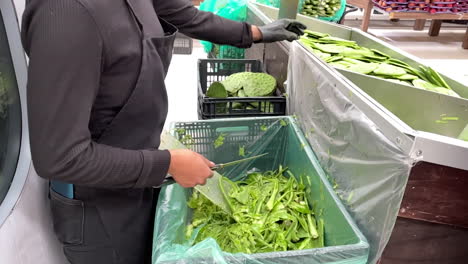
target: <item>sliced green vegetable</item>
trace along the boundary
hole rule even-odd
[[[375,63],[357,63],[359,64],[355,64],[349,67],[348,70],[364,74],[368,74],[376,70],[379,65]]]
[[[305,186],[296,180],[295,176],[285,168],[280,167],[277,171],[270,171],[263,173],[250,173],[243,182],[232,182],[227,180],[232,187],[228,194],[222,189],[223,194],[231,209],[232,215],[227,214],[204,196],[194,191],[187,204],[193,210],[191,222],[186,228],[186,237],[190,237],[194,244],[209,238],[215,239],[223,251],[233,253],[248,253],[246,254],[325,247],[324,232],[324,219],[316,219],[313,212],[308,208],[307,201],[305,197]],[[295,207],[304,207],[308,210],[296,210]]]
[[[400,76],[406,74],[406,71],[403,69],[399,67],[391,65],[386,63],[383,63],[379,65],[376,70],[375,70],[372,72],[379,75],[396,76]]]
[[[217,148],[221,147],[224,143],[225,138],[226,134],[223,133],[222,132],[214,142],[214,147]]]

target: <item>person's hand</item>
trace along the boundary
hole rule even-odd
[[[181,149],[179,150],[170,150],[171,160],[168,173],[171,175],[178,184],[185,188],[189,188],[193,187],[197,185],[204,185],[207,179],[213,176],[213,172],[210,168],[216,165],[201,155],[195,152],[188,150]]]
[[[306,28],[306,26],[299,22],[294,20],[288,19],[281,19],[266,25],[258,27],[253,26],[252,31],[255,42],[269,43],[273,42],[286,40],[291,41],[296,40],[303,35]]]

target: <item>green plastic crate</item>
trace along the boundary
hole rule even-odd
[[[223,175],[233,180],[239,180],[239,176],[252,168],[257,168],[263,171],[277,169],[279,165],[287,166],[296,177],[303,177],[304,182],[309,190],[307,193],[310,204],[314,205],[315,212],[323,212],[322,217],[325,221],[325,248],[255,254],[230,254],[221,252],[214,241],[206,240],[192,247],[188,246],[184,236],[184,229],[186,224],[190,219],[190,209],[186,207],[186,202],[190,196],[192,189],[185,189],[176,184],[166,186],[161,189],[156,212],[153,246],[153,263],[239,263],[272,264],[332,263],[337,264],[365,264],[368,258],[369,248],[367,241],[355,224],[334,192],[313,152],[302,133],[291,117],[275,117],[273,118],[257,118],[229,119],[176,123],[172,124],[172,130],[175,136],[182,138],[191,135],[191,148],[217,163],[239,159],[238,152],[239,146],[247,146],[246,150],[253,150],[249,155],[255,155],[259,153],[269,153],[268,155],[250,163],[221,171]],[[226,134],[224,143],[220,148],[215,148],[213,143],[220,133]]]
[[[209,58],[228,59],[244,59],[245,57],[245,49],[239,48],[234,47],[226,45],[221,45],[213,44],[213,48],[211,52],[208,55]]]

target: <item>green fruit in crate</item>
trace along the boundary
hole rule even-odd
[[[275,91],[276,87],[276,79],[272,76],[268,74],[264,73],[253,73],[249,75],[243,87],[246,95],[250,97],[258,97],[271,95]]]
[[[228,96],[227,90],[223,84],[219,82],[215,82],[211,84],[206,94],[208,97],[217,98],[227,98]]]
[[[246,72],[242,72],[240,73],[236,73],[231,75],[225,79],[222,83],[228,92],[232,94],[236,94],[243,86],[243,84],[246,74],[250,74]]]
[[[237,94],[238,97],[247,97],[247,96],[244,90],[242,89],[240,89]]]

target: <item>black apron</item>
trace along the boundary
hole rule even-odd
[[[68,199],[50,189],[50,197],[54,229],[58,238],[63,245],[65,255],[72,264],[136,264],[151,263],[152,240],[155,204],[157,200],[157,190],[151,188],[139,189],[106,189],[85,187],[74,185],[74,199]],[[160,136],[167,114],[167,95],[164,81],[171,59],[174,40],[177,29],[172,25],[158,18],[150,0],[126,0],[128,5],[134,16],[141,30],[142,40],[142,62],[139,76],[135,87],[127,101],[123,107],[99,138],[98,143],[132,150],[153,149],[159,148]],[[129,133],[129,128],[137,128],[138,133]],[[159,112],[155,109],[165,109]]]

